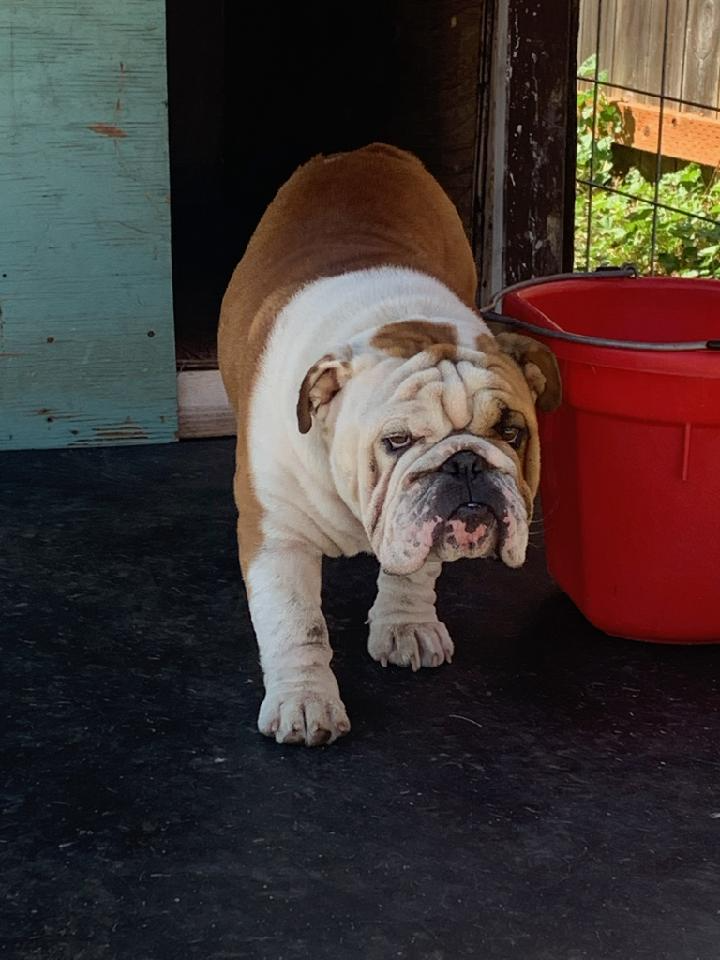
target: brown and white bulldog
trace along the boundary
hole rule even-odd
[[[477,278],[473,258],[456,210],[442,189],[414,156],[387,145],[375,144],[346,154],[314,158],[291,177],[268,208],[232,278],[223,301],[219,335],[220,367],[237,419],[236,499],[240,558],[264,671],[265,695],[259,715],[259,730],[282,743],[323,744],[348,732],[350,725],[330,664],[332,652],[321,608],[321,558],[372,552],[379,560],[378,596],[369,614],[369,653],[381,664],[435,667],[452,658],[454,643],[435,613],[435,583],[444,560],[496,556],[513,568],[524,563],[531,513],[539,479],[539,452],[535,405],[552,410],[560,400],[559,374],[552,354],[534,341],[505,333],[495,339],[474,308]]]

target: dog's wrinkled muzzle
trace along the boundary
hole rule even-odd
[[[477,437],[453,437],[425,453],[407,471],[395,495],[388,504],[383,526],[382,539],[376,552],[384,569],[389,573],[406,574],[415,571],[431,556],[444,561],[495,556],[511,567],[520,566],[524,561],[527,542],[527,511],[516,486],[514,465],[497,447]]]

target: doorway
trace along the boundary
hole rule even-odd
[[[199,17],[196,5],[167,3],[168,73],[172,196],[173,285],[177,360],[179,369],[213,369],[217,363],[215,341],[220,300],[231,273],[267,204],[294,169],[313,155],[351,149],[376,140],[388,141],[417,153],[450,194],[471,237],[474,223],[479,74],[487,10],[485,0],[442,0],[426,5],[404,0],[376,0],[360,5],[337,4],[324,0],[311,4],[268,3],[240,4],[222,0],[207,0]]]

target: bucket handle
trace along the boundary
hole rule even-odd
[[[480,308],[479,312],[483,319],[528,332],[547,338],[588,345],[616,349],[658,351],[662,352],[707,350],[720,352],[720,339],[714,339],[698,341],[658,342],[623,340],[582,335],[544,327],[504,315],[499,310],[502,300],[507,294],[533,286],[562,280],[619,278],[617,277],[636,278],[639,272],[633,264],[624,264],[620,267],[606,266],[598,267],[596,271],[563,273],[545,277],[538,277],[518,282],[505,288],[495,295],[488,306]]]

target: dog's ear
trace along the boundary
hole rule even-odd
[[[529,337],[505,332],[497,335],[495,339],[500,349],[516,361],[523,373],[536,399],[537,405],[541,411],[548,412],[555,410],[562,402],[562,389],[560,373],[556,358],[552,351],[543,344]]]
[[[301,385],[297,405],[297,418],[299,431],[304,434],[310,430],[312,423],[312,416],[324,405],[329,403],[351,376],[351,362],[334,354],[326,354],[311,367],[306,374]]]

